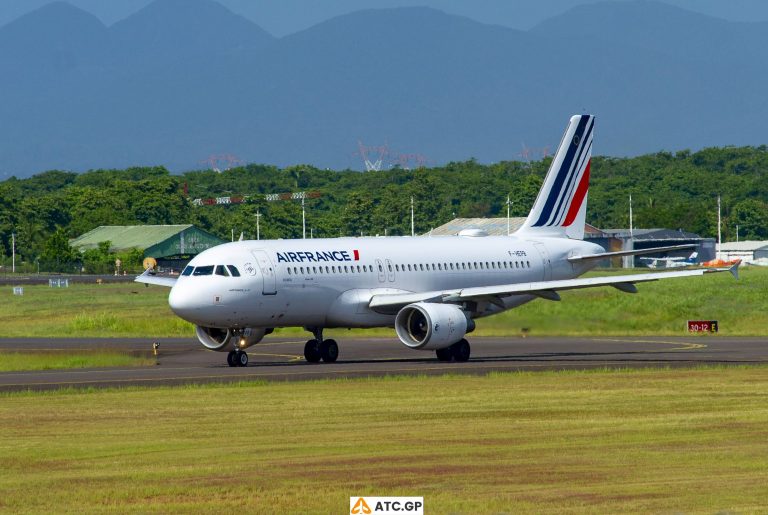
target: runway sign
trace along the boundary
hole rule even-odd
[[[688,331],[696,333],[701,332],[718,333],[718,321],[688,320],[687,325]]]

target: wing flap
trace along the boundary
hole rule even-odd
[[[683,250],[687,250],[698,247],[696,244],[687,244],[683,245],[679,245],[641,249],[635,249],[623,251],[609,252],[579,256],[572,256],[567,258],[569,262],[585,261],[606,259],[616,257],[640,255]]]
[[[383,294],[373,295],[369,303],[369,307],[374,310],[385,308],[401,307],[411,303],[427,301],[432,302],[460,302],[470,300],[484,300],[513,295],[534,295],[550,300],[555,300],[559,299],[558,291],[607,286],[611,286],[625,292],[631,293],[636,292],[635,283],[648,282],[666,279],[699,276],[706,274],[729,271],[737,278],[738,264],[728,268],[697,269],[655,273],[638,274],[545,281],[466,288],[458,290],[411,293]]]

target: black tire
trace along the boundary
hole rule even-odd
[[[321,357],[320,347],[318,341],[313,339],[306,342],[304,349],[304,354],[306,361],[312,363],[316,363],[320,361]]]
[[[230,367],[234,367],[238,365],[237,364],[235,360],[235,351],[230,351],[227,356],[227,362]]]
[[[242,367],[246,367],[248,364],[249,359],[247,353],[242,351],[237,353],[237,365]]]
[[[468,361],[471,353],[470,343],[465,339],[463,339],[456,343],[451,346],[452,352],[454,359],[458,362],[464,362]]]
[[[437,349],[436,354],[438,360],[444,362],[449,362],[453,360],[453,352],[451,347],[445,347],[447,348]]]
[[[338,357],[339,351],[338,346],[336,341],[332,339],[327,339],[329,340],[324,340],[320,346],[320,350],[321,356],[323,361],[327,363],[331,363],[336,361]]]

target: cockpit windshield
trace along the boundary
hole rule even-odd
[[[209,265],[211,266],[200,266],[195,268],[193,274],[193,276],[201,276],[212,275],[214,270],[214,265]]]
[[[206,276],[215,275],[227,277],[240,277],[241,275],[237,267],[230,265],[208,265],[204,266],[195,267],[191,266],[186,266],[181,275],[186,276]]]

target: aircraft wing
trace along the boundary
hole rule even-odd
[[[176,282],[177,278],[173,277],[161,276],[150,275],[148,270],[136,277],[135,282],[155,285],[169,287],[173,287]]]
[[[635,283],[654,281],[665,279],[704,275],[708,273],[730,271],[736,278],[738,274],[738,265],[725,268],[698,269],[668,272],[556,280],[468,288],[453,290],[411,293],[380,294],[372,296],[368,306],[375,311],[385,311],[421,301],[444,303],[454,303],[466,301],[486,300],[503,308],[502,297],[514,295],[535,295],[550,300],[561,300],[558,291],[605,286],[611,286],[628,293],[636,293]]]
[[[597,254],[580,255],[572,256],[567,258],[569,262],[573,262],[595,260],[599,260],[616,257],[640,255],[689,249],[697,247],[697,244],[683,244],[685,245],[680,245],[640,249],[635,249],[623,251],[601,253]],[[649,258],[640,258],[644,260]]]

